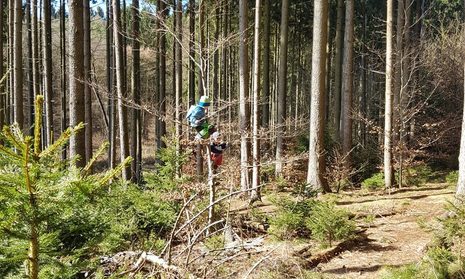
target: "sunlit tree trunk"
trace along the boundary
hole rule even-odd
[[[248,141],[250,126],[250,112],[248,108],[249,88],[249,78],[248,55],[248,38],[247,34],[248,24],[248,4],[247,0],[239,0],[239,24],[240,32],[239,55],[239,123],[241,139],[240,150],[241,148],[241,189],[246,190],[250,188],[249,180],[248,163],[249,156],[248,147]]]
[[[160,56],[160,88],[158,101],[159,105],[159,119],[157,139],[157,148],[159,149],[165,147],[165,142],[164,144],[163,138],[166,134],[166,71],[166,33],[164,25],[166,24],[165,19],[166,19],[167,11],[165,1],[161,0],[159,5],[160,9],[160,46],[159,54]]]
[[[260,24],[261,10],[261,0],[255,0],[255,19],[254,44],[253,77],[253,96],[252,129],[252,182],[251,186],[252,190],[250,198],[250,201],[253,202],[260,199],[260,190],[258,187],[260,183],[260,154],[259,127],[259,105],[260,83],[260,36],[261,28]]]
[[[282,3],[281,13],[280,34],[279,60],[278,79],[277,108],[277,121],[276,128],[277,132],[276,139],[276,167],[275,171],[276,176],[281,176],[283,168],[282,154],[283,152],[283,141],[285,129],[286,107],[287,79],[287,60],[288,36],[289,0],[283,0]]]
[[[344,11],[344,0],[337,0],[337,18],[336,27],[335,50],[335,60],[334,65],[335,69],[334,88],[334,121],[335,137],[338,142],[340,140],[341,114],[341,101],[342,79],[342,67],[343,47],[343,43]]]
[[[51,4],[50,0],[43,0],[42,7],[42,14],[44,23],[43,38],[43,54],[44,84],[45,110],[45,146],[52,144],[53,140],[53,101],[52,103],[53,95],[52,80],[53,76],[52,61],[52,37],[51,14]]]
[[[13,52],[14,75],[13,79],[14,103],[14,122],[18,124],[21,129],[23,129],[24,123],[23,100],[23,64],[22,27],[22,19],[23,15],[22,8],[22,0],[14,0],[14,34],[13,43],[14,47]]]
[[[264,23],[263,30],[263,82],[262,89],[263,87],[262,96],[262,113],[261,117],[262,121],[262,126],[265,130],[269,128],[270,112],[270,97],[271,93],[270,80],[270,0],[263,0],[264,4],[263,11],[263,19]]]
[[[175,119],[176,117],[175,131],[176,139],[178,139],[176,142],[176,152],[179,157],[182,149],[181,148],[179,140],[181,139],[182,131],[181,122],[182,124],[181,110],[182,112],[182,48],[182,0],[176,0],[176,10],[175,14],[177,27],[176,28],[176,39],[175,54],[176,72],[175,101]],[[177,163],[176,168],[176,172],[179,177],[180,175],[180,167]]]
[[[188,84],[189,106],[195,104],[195,49],[194,45],[195,41],[195,0],[189,0],[189,57],[189,69]]]
[[[117,99],[117,105],[119,124],[120,150],[120,159],[122,163],[129,154],[128,137],[127,108],[124,103],[126,97],[126,93],[124,90],[124,70],[123,51],[122,31],[121,20],[120,5],[119,0],[113,0],[113,33],[115,49],[116,85]],[[129,168],[125,167],[122,172],[122,176],[123,180],[128,180],[130,177]]]
[[[84,70],[85,76],[84,83],[85,111],[85,140],[86,158],[86,162],[90,160],[92,156],[93,151],[92,150],[92,114],[91,73],[91,30],[90,13],[89,0],[84,0],[84,8],[83,19],[84,23],[83,25],[84,37]]]
[[[67,56],[66,55],[66,40],[65,9],[65,0],[60,0],[60,50],[61,54],[60,58],[61,66],[61,132],[64,132],[68,126],[66,105],[68,101],[67,98],[67,78],[66,74],[67,70],[66,63]],[[63,147],[62,158],[64,161],[67,157],[67,149]]]
[[[346,1],[345,23],[344,42],[343,65],[342,104],[342,153],[346,158],[346,164],[350,166],[350,154],[352,146],[352,125],[353,121],[351,113],[352,109],[353,89],[353,65],[354,31],[354,0]]]
[[[386,39],[386,71],[385,94],[385,107],[384,140],[384,169],[385,185],[389,190],[392,186],[393,175],[392,166],[392,147],[391,143],[392,135],[392,89],[393,67],[392,63],[393,33],[393,0],[387,0],[387,16]]]
[[[132,72],[132,97],[136,107],[132,109],[132,121],[131,156],[133,157],[132,168],[132,175],[133,181],[139,184],[141,182],[142,152],[141,116],[140,111],[141,99],[140,92],[141,88],[140,65],[140,45],[139,41],[140,27],[139,20],[140,22],[139,7],[139,0],[132,0],[132,55],[133,59]]]
[[[324,148],[323,144],[324,124],[324,111],[325,93],[326,63],[326,52],[328,25],[328,1],[323,1],[315,0],[314,3],[313,37],[312,56],[311,89],[310,118],[309,149],[309,155],[307,179],[307,183],[309,188],[314,191],[322,191],[329,192],[330,190],[324,177],[325,167]]]
[[[82,1],[76,0],[70,0],[69,5],[69,27],[70,33],[69,42],[69,63],[70,67],[69,71],[70,87],[69,114],[70,112],[70,126],[73,127],[85,121],[84,106],[84,88],[83,81],[85,76],[84,71],[84,55],[83,51],[84,47],[83,42],[83,5]],[[70,157],[80,156],[80,160],[75,163],[79,167],[83,167],[85,164],[85,137],[84,133],[78,133],[71,136],[70,141]]]

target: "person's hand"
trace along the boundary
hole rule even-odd
[[[195,125],[197,125],[201,124],[201,120],[195,120],[194,124],[195,122]]]

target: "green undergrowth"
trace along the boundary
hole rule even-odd
[[[277,207],[276,214],[269,219],[269,227],[268,232],[279,240],[288,240],[298,238],[310,238],[315,240],[320,243],[322,247],[331,246],[334,242],[347,239],[354,235],[355,229],[355,225],[353,221],[349,220],[349,213],[345,210],[337,208],[332,202],[322,201],[308,198],[301,200],[294,200],[290,197],[270,197],[271,202]]]
[[[40,131],[41,123],[40,110],[37,110],[35,137],[24,136],[18,126],[5,127],[0,135],[1,142],[0,147],[0,278],[21,278],[30,277],[27,272],[32,264],[29,256],[34,234],[38,235],[39,278],[78,278],[81,272],[96,270],[99,265],[99,256],[112,255],[117,252],[128,250],[160,251],[164,244],[164,240],[172,228],[180,207],[178,202],[171,198],[173,185],[166,185],[172,175],[171,168],[159,173],[157,180],[150,181],[142,187],[118,180],[122,167],[130,163],[130,158],[115,168],[102,173],[90,174],[91,165],[99,155],[103,153],[107,145],[102,146],[88,165],[83,168],[76,167],[75,162],[80,158],[61,159],[62,150],[68,142],[71,136],[82,131],[83,125],[68,129],[55,143],[43,150],[40,149]],[[168,161],[164,166],[170,166]]]

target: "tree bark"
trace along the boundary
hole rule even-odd
[[[166,71],[166,32],[164,27],[167,11],[165,1],[161,0],[160,3],[160,26],[162,26],[160,29],[160,49],[159,53],[160,57],[160,88],[158,101],[159,107],[159,119],[157,139],[157,148],[158,150],[165,147],[165,143],[163,142],[163,138],[166,134]]]
[[[277,132],[276,139],[276,176],[281,176],[283,167],[282,155],[283,151],[283,140],[285,129],[286,105],[287,83],[287,58],[288,38],[289,0],[282,0],[281,18],[280,29],[279,63],[278,76],[277,111],[277,124],[276,128]]]
[[[309,149],[309,155],[307,179],[307,183],[309,188],[314,191],[318,191],[331,192],[324,177],[325,167],[324,148],[323,144],[324,124],[324,115],[325,93],[326,63],[326,52],[328,25],[328,1],[324,1],[314,0],[314,20],[313,35],[312,58],[311,89],[310,118]]]
[[[335,60],[334,65],[335,69],[334,106],[334,119],[335,137],[336,141],[339,141],[341,137],[340,135],[341,125],[341,101],[342,79],[342,68],[343,46],[343,37],[344,15],[344,0],[337,0],[337,18],[336,27],[335,50]]]
[[[252,165],[252,182],[251,186],[252,190],[250,198],[250,201],[253,202],[260,199],[260,190],[258,187],[260,183],[260,155],[259,126],[259,105],[260,83],[260,36],[261,28],[260,24],[261,2],[260,0],[255,0],[255,15],[254,48],[253,73],[253,106],[252,121],[253,125],[252,130]]]
[[[392,63],[393,33],[393,0],[387,0],[387,16],[386,39],[386,71],[385,94],[385,107],[384,140],[384,173],[385,185],[389,190],[392,186],[393,175],[392,166],[392,148],[391,144],[392,134],[392,89],[393,67]]]
[[[84,3],[83,21],[84,21],[83,27],[84,35],[84,71],[85,75],[84,84],[85,111],[85,135],[86,163],[92,158],[93,151],[92,146],[92,114],[91,73],[91,30],[90,13],[89,0],[85,0]]]
[[[189,98],[188,96],[189,101],[188,104],[190,106],[195,104],[195,46],[194,48],[195,41],[195,0],[189,0],[189,32],[190,36],[189,43],[189,75],[188,80],[189,86],[188,90]]]
[[[22,43],[22,19],[23,15],[22,8],[22,0],[14,0],[14,36],[13,40],[14,47],[13,52],[14,76],[13,80],[14,100],[14,122],[17,123],[20,129],[23,129],[24,125],[23,98],[23,71],[22,58],[23,54]]]
[[[126,96],[124,85],[123,52],[123,44],[121,32],[122,32],[120,8],[120,4],[119,0],[113,0],[113,33],[115,49],[116,84],[117,98],[117,106],[119,122],[120,150],[120,161],[123,162],[129,154],[128,137],[127,108],[124,103]],[[129,168],[125,167],[122,172],[122,176],[123,180],[128,180],[130,177]]]
[[[115,125],[115,116],[114,109],[115,111],[114,100],[114,73],[113,69],[114,65],[113,53],[113,32],[112,17],[113,19],[112,5],[111,1],[107,1],[106,4],[107,13],[108,17],[106,23],[106,78],[108,97],[108,105],[107,107],[109,123],[108,134],[108,141],[110,145],[108,152],[108,168],[115,168],[116,143],[115,145],[116,138]]]
[[[14,111],[13,107],[14,101],[13,102],[14,94],[14,65],[14,61],[13,57],[14,57],[13,51],[14,49],[13,45],[14,35],[14,0],[8,0],[8,66],[10,70],[9,75],[7,96],[6,97],[6,123],[11,124],[14,118],[13,115]]]
[[[264,0],[263,15],[264,24],[263,31],[263,78],[262,107],[262,128],[267,129],[269,125],[270,113],[270,94],[271,96],[270,87],[270,0]]]
[[[66,67],[66,40],[65,9],[65,1],[60,0],[60,44],[61,58],[60,56],[61,62],[61,93],[62,91],[61,100],[61,132],[63,133],[66,129],[68,125],[67,118],[67,112],[66,108],[67,98],[67,86],[66,82],[67,78],[66,73],[67,68]],[[65,160],[67,159],[67,149],[63,147],[62,155],[62,159]]]
[[[69,71],[70,97],[69,111],[70,115],[70,126],[73,127],[85,121],[84,108],[84,87],[83,82],[85,75],[84,73],[83,32],[82,28],[83,24],[83,5],[82,1],[76,0],[70,0],[69,5],[69,28],[70,32],[69,51],[69,63],[70,67]],[[70,157],[80,156],[80,160],[75,163],[79,167],[85,167],[85,137],[84,133],[78,133],[71,136],[70,141]]]
[[[44,78],[44,87],[45,109],[45,145],[47,146],[53,144],[53,101],[52,103],[53,95],[53,91],[52,82],[53,76],[52,59],[52,38],[51,15],[51,4],[50,0],[43,0],[42,6],[44,11],[42,11],[44,23],[43,38],[43,56]]]
[[[141,98],[140,93],[141,88],[140,67],[140,45],[139,41],[140,27],[139,0],[132,0],[132,55],[133,59],[132,72],[132,97],[136,106],[132,110],[132,121],[131,156],[133,157],[132,168],[132,181],[138,184],[141,182],[142,154],[141,114],[140,113]]]
[[[37,73],[38,68],[33,65],[38,60],[34,60],[34,55],[37,54],[37,49],[35,53],[34,53],[33,48],[38,49],[36,48],[37,42],[36,40],[33,47],[33,29],[34,27],[37,35],[37,17],[36,20],[36,25],[32,25],[32,16],[34,10],[37,14],[37,5],[30,0],[26,0],[25,14],[26,34],[27,49],[26,68],[26,77],[27,91],[28,101],[27,105],[29,109],[28,110],[28,121],[27,125],[29,128],[28,133],[33,136],[34,130],[33,124],[34,122],[34,87],[34,69]]]
[[[175,55],[176,71],[175,98],[175,117],[176,119],[175,124],[176,148],[176,152],[178,159],[181,152],[181,148],[179,140],[181,139],[182,132],[181,122],[182,124],[181,110],[182,112],[182,0],[176,0],[176,10],[175,14],[177,27],[176,28],[176,35],[177,39],[175,43],[176,50]],[[179,178],[180,175],[180,167],[178,161],[176,164],[176,173]]]
[[[396,43],[395,54],[394,74],[393,95],[393,137],[394,147],[399,140],[400,140],[399,135],[400,137],[400,98],[402,86],[402,70],[403,48],[403,36],[405,20],[404,11],[405,4],[404,0],[398,0],[397,11]]]
[[[352,109],[353,89],[353,64],[354,32],[354,0],[348,0],[346,3],[345,22],[344,43],[343,65],[342,104],[342,133],[343,137],[342,142],[342,153],[346,158],[346,164],[350,165],[350,153],[352,146],[352,124],[353,122],[351,113]]]
[[[239,24],[240,32],[239,55],[239,123],[241,139],[241,189],[246,190],[250,188],[249,180],[248,163],[249,156],[248,147],[250,124],[250,112],[248,108],[249,88],[249,78],[248,55],[248,38],[247,34],[248,24],[248,0],[239,0]]]

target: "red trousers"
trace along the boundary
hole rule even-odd
[[[213,165],[217,167],[221,165],[222,163],[223,155],[221,154],[215,153],[211,153],[211,158],[213,162]]]

